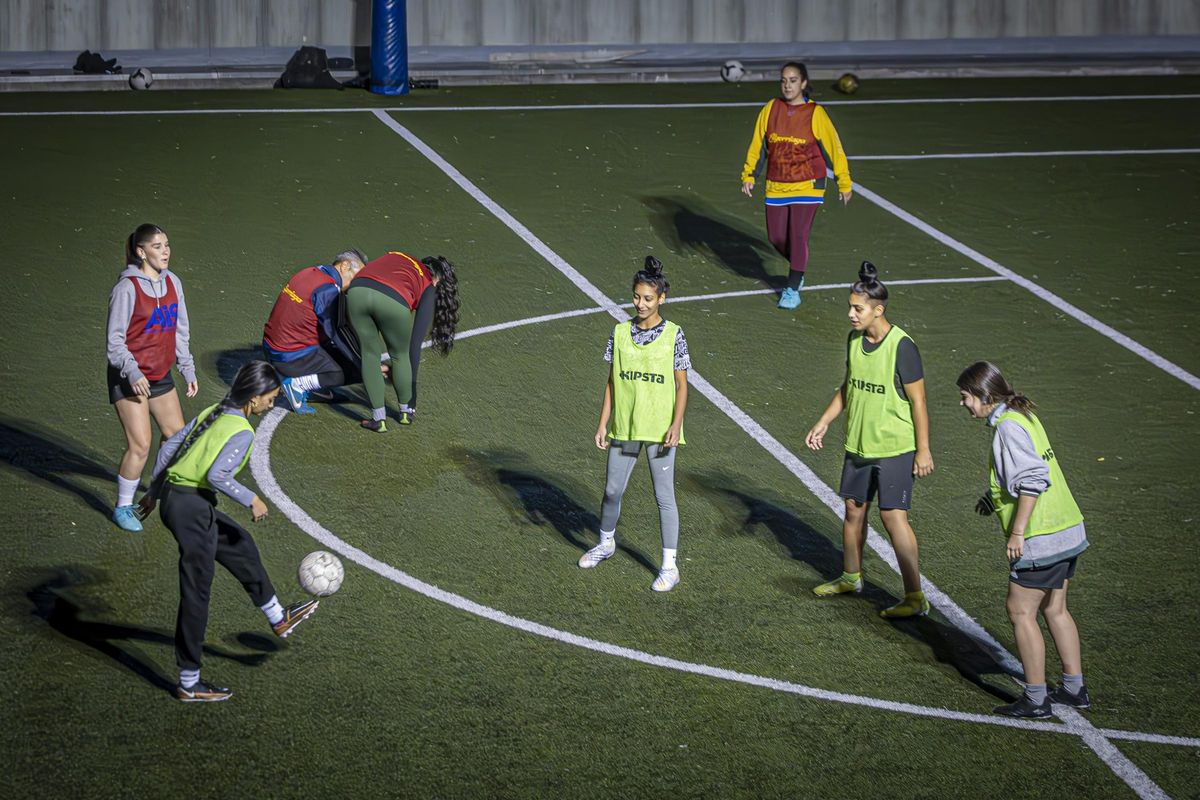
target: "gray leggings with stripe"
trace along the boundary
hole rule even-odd
[[[657,504],[659,509],[662,546],[668,549],[677,549],[679,527],[679,519],[674,490],[674,469],[676,448],[664,449],[661,444],[645,443],[643,448],[646,452]],[[627,454],[620,445],[611,445],[608,452],[606,488],[601,510],[600,527],[602,531],[614,531],[620,515],[622,498],[639,455],[638,450]],[[631,448],[640,444],[635,442],[625,445]]]

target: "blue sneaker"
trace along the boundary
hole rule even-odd
[[[284,377],[281,383],[282,393],[285,397],[289,407],[293,412],[301,414],[315,414],[316,412],[307,402],[308,393],[298,389],[293,385],[293,379],[290,377]]]
[[[791,310],[800,306],[801,302],[800,291],[788,287],[783,290],[778,303],[778,308],[782,309]]]
[[[141,532],[144,528],[137,517],[134,505],[124,505],[115,508],[112,516],[112,520],[117,526],[126,531],[131,532]]]

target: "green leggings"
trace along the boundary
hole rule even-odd
[[[363,371],[363,381],[372,409],[382,409],[385,405],[385,387],[382,374],[378,367],[384,347],[391,356],[391,381],[401,405],[409,405],[413,398],[413,366],[410,359],[410,344],[413,332],[414,313],[407,305],[371,288],[353,285],[347,292],[347,307],[350,321],[360,342]]]

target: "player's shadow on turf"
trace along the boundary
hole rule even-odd
[[[745,516],[738,532],[753,535],[763,528],[786,550],[791,558],[807,563],[828,580],[837,577],[843,570],[842,554],[829,539],[805,523],[789,510],[756,496],[728,488],[730,481],[719,476],[700,476],[693,479],[705,489],[738,501],[744,509]],[[1013,695],[985,681],[983,676],[1010,674],[981,644],[957,628],[937,621],[930,616],[891,621],[892,626],[926,646],[938,662],[951,666],[963,677],[985,691],[1005,701],[1015,699]],[[863,596],[876,610],[895,604],[900,599],[876,585],[864,580]],[[832,602],[811,596],[811,585],[796,586],[794,581],[780,582],[783,590],[813,602]]]
[[[52,573],[25,593],[32,606],[32,614],[46,622],[54,631],[104,657],[111,659],[162,691],[174,691],[175,680],[163,674],[138,650],[138,644],[164,646],[173,652],[174,633],[95,619],[107,610],[101,602],[85,607],[86,587],[108,582],[102,571],[86,567],[66,567]],[[269,653],[243,654],[233,653],[205,644],[204,655],[233,661],[246,666],[259,666],[270,657]]]
[[[704,204],[699,198],[678,196],[649,196],[640,199],[650,213],[650,222],[661,239],[675,250],[689,250],[698,254],[714,258],[726,268],[741,276],[759,281],[773,289],[782,289],[786,284],[786,276],[768,273],[766,260],[777,254],[774,248],[739,218],[724,216]]]
[[[227,349],[208,354],[211,361],[210,365],[216,372],[220,380],[227,386],[231,386],[239,369],[248,362],[255,360],[265,360],[265,355],[260,345],[252,345],[245,347]]]
[[[14,420],[0,416],[0,466],[25,473],[57,489],[75,494],[96,511],[107,516],[111,511],[111,504],[83,484],[74,480],[73,476],[100,479],[106,482],[116,482],[116,471],[100,463],[81,446],[42,429],[36,424],[27,420]]]
[[[479,452],[456,447],[451,454],[469,480],[491,492],[519,523],[553,528],[556,533],[582,553],[598,543],[599,519],[595,514],[575,500],[571,491],[526,467],[527,458],[524,454],[510,450]],[[658,568],[643,552],[618,540],[617,549],[657,576]]]

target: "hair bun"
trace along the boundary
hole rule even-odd
[[[877,282],[878,271],[874,264],[867,260],[862,261],[858,275],[861,282],[867,284]]]
[[[648,255],[645,259],[644,266],[644,271],[651,276],[657,276],[662,274],[662,265],[661,261],[652,255]]]

